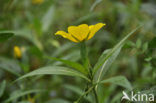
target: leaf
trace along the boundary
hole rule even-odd
[[[5,90],[6,86],[6,81],[4,79],[3,82],[0,83],[0,96],[1,98]]]
[[[121,97],[124,95],[120,93],[116,94],[113,98],[112,100],[111,98],[111,103],[120,103],[121,99]]]
[[[19,101],[21,102],[17,102],[20,103],[31,103],[28,101]]]
[[[46,32],[49,28],[51,24],[53,19],[54,13],[55,9],[54,11],[54,6],[52,5],[48,10],[42,19],[42,28],[43,32]]]
[[[80,88],[76,86],[70,85],[64,85],[63,88],[64,86],[66,90],[67,89],[79,95],[79,96],[83,95],[84,91]],[[90,102],[92,102],[92,98],[91,95],[88,94],[88,95],[83,98]]]
[[[43,67],[38,69],[26,74],[23,76],[17,79],[16,81],[19,80],[29,77],[37,75],[48,75],[52,74],[61,75],[74,76],[83,78],[87,80],[88,81],[90,81],[87,77],[79,72],[76,71],[65,67],[57,66],[46,66],[48,67]]]
[[[93,4],[90,9],[90,11],[93,11],[96,6],[103,1],[101,0],[96,0]]]
[[[28,101],[19,101],[21,102],[17,102],[20,103],[31,103]]]
[[[79,103],[82,98],[91,92],[94,88],[94,86],[91,87],[80,96],[74,103]]]
[[[155,18],[156,18],[156,7],[155,3],[151,3],[153,2],[149,3],[151,2],[147,3],[143,3],[141,6],[142,11],[147,12],[145,13],[149,14]]]
[[[145,42],[142,47],[142,51],[145,52],[148,48],[148,42]]]
[[[115,60],[120,52],[120,51],[122,47],[122,44],[121,47],[118,48],[114,53],[114,54],[107,59],[101,68],[102,69],[99,69],[96,73],[94,77],[94,81],[100,82],[98,81],[102,80],[103,77],[111,65]],[[101,56],[100,61],[106,56],[104,55],[102,55],[102,58]]]
[[[156,86],[154,86],[146,90],[141,91],[140,93],[143,94],[154,94],[152,95],[156,96]]]
[[[28,94],[40,92],[44,91],[42,90],[27,90],[29,91],[25,91],[18,93],[15,95],[10,96],[7,100],[4,101],[4,103],[7,103],[18,98]]]
[[[71,49],[73,45],[71,44],[73,43],[68,42],[70,43],[66,43],[61,46],[61,48],[58,48],[52,55],[52,57],[56,57],[61,55],[62,54],[66,51],[70,49],[70,47]]]
[[[105,61],[106,63],[108,59],[115,53],[116,53],[117,49],[119,52],[119,48],[121,48],[127,39],[135,32],[137,31],[135,30],[137,30],[142,26],[140,26],[138,27],[131,32],[125,37],[116,45],[114,46],[116,47],[112,48],[110,52],[102,59],[96,63],[93,69],[93,74],[94,76],[96,72],[97,74],[97,72],[101,67],[101,66],[105,64],[106,66]],[[103,70],[99,70],[102,72],[104,72],[102,71],[106,68],[101,69]],[[101,76],[100,74],[99,76]],[[115,57],[115,56],[114,55],[114,57]],[[98,76],[98,78],[99,78],[99,77]]]
[[[0,42],[3,42],[7,40],[13,36],[14,36],[14,33],[10,32],[0,31]]]
[[[79,60],[80,60],[80,52],[78,50],[74,50],[66,55],[62,55],[61,58],[61,59],[68,60],[76,62]],[[58,61],[56,61],[52,63],[54,64],[52,65],[62,65],[63,63]]]
[[[112,77],[108,79],[100,81],[99,83],[101,84],[102,83],[110,83],[121,86],[129,90],[132,90],[132,87],[129,81],[123,76],[115,76],[117,77]]]
[[[48,100],[50,101],[46,102],[47,103],[72,103],[66,100],[62,99],[57,98],[59,99]]]
[[[139,38],[136,42],[136,47],[139,48],[140,48],[142,43],[140,39]]]
[[[156,48],[156,37],[154,37],[149,43],[149,49],[151,49]]]
[[[21,69],[17,62],[16,61],[12,59],[4,58],[0,57],[0,69],[2,69],[13,74],[17,76],[20,76]]]
[[[77,25],[83,23],[83,22],[93,18],[97,16],[97,13],[94,12],[87,14],[81,17],[72,24]]]
[[[38,38],[35,37],[30,30],[26,29],[21,29],[19,30],[7,30],[2,32],[7,33],[12,33],[16,36],[18,36],[24,38],[25,38],[30,41],[40,49],[42,50],[43,49],[42,45],[38,39]]]
[[[58,58],[52,57],[47,57],[50,59],[62,62],[62,63],[66,64],[66,65],[71,67],[79,71],[84,74],[87,74],[87,72],[86,72],[84,67],[80,64],[76,62],[71,61]]]

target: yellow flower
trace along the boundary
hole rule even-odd
[[[21,58],[22,54],[20,48],[18,46],[14,46],[14,56],[17,58]]]
[[[40,4],[44,2],[44,0],[32,0],[32,3],[35,4]]]
[[[54,34],[57,35],[61,35],[61,36],[74,42],[79,42],[91,39],[99,29],[100,29],[107,24],[101,23],[96,23],[98,24],[88,26],[87,24],[82,24],[78,26],[69,26],[68,29],[68,33],[67,33],[63,31],[58,31]]]

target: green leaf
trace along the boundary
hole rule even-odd
[[[148,57],[144,59],[146,60],[144,61],[150,62],[152,59],[152,57]]]
[[[93,18],[97,16],[97,13],[94,12],[87,14],[81,17],[72,24],[77,25],[83,23],[83,22]]]
[[[70,85],[64,85],[63,88],[64,86],[66,90],[67,89],[79,95],[79,96],[83,95],[84,92],[85,91],[80,88],[76,86]],[[86,96],[83,98],[90,102],[92,102],[93,101],[91,95],[88,94],[88,96]]]
[[[28,101],[19,101],[21,102],[17,102],[20,103],[31,103]]]
[[[0,83],[0,98],[2,96],[5,90],[6,86],[6,81],[4,79],[3,82]]]
[[[140,93],[143,94],[151,94],[152,93],[155,97],[156,95],[156,86],[154,86],[146,90],[141,91]]]
[[[14,36],[14,33],[10,32],[6,32],[0,31],[0,42],[3,42],[7,40],[13,36]]]
[[[21,102],[17,102],[20,103],[31,103],[28,101],[19,101]]]
[[[102,2],[102,0],[95,0],[95,1],[92,6],[91,5],[90,11],[93,11],[96,6]]]
[[[121,86],[129,90],[132,90],[132,87],[130,83],[126,78],[127,77],[121,76],[115,76],[117,77],[112,77],[108,79],[100,81],[99,83],[101,84],[102,83],[110,83]]]
[[[99,82],[101,80],[102,80],[103,77],[111,65],[115,60],[120,52],[122,47],[122,45],[112,54],[113,55],[109,57],[105,62],[101,68],[99,69],[98,70],[94,76],[94,81]],[[102,57],[100,57],[99,62],[100,64],[100,60],[101,62],[104,57],[105,59],[105,55],[102,55]],[[110,49],[109,51],[111,51]]]
[[[78,50],[74,50],[66,55],[63,55],[59,58],[66,60],[68,60],[76,62],[81,59],[80,58],[80,56],[81,58],[80,53]],[[52,64],[55,65],[62,65],[64,63],[57,61],[56,61]],[[56,56],[51,56],[54,57]],[[62,52],[62,54],[63,54],[63,53]]]
[[[136,42],[136,47],[139,48],[140,48],[142,43],[140,39],[139,38]]]
[[[7,103],[18,98],[28,94],[40,92],[44,91],[42,90],[27,90],[29,91],[25,91],[18,93],[15,94],[17,95],[11,95],[8,99],[3,102],[6,103]]]
[[[138,27],[131,32],[125,37],[116,45],[115,46],[115,47],[111,49],[111,50],[104,58],[97,62],[93,69],[93,75],[95,75],[95,74],[101,67],[105,62],[107,62],[108,59],[118,50],[120,49],[118,48],[121,48],[127,39],[135,32],[137,31],[135,30],[137,30],[142,26],[140,26]],[[104,68],[103,69],[101,72],[103,72]]]
[[[53,19],[55,9],[54,11],[54,5],[52,5],[45,14],[43,18],[42,19],[42,28],[43,32],[46,32],[49,28],[51,24]]]
[[[149,49],[151,49],[156,48],[156,37],[154,37],[149,43]]]
[[[112,100],[111,98],[111,103],[120,103],[121,99],[121,97],[124,95],[120,93],[117,93],[113,98]]]
[[[16,81],[19,80],[29,77],[37,75],[48,75],[52,74],[59,75],[74,76],[83,78],[87,80],[88,81],[90,81],[87,77],[79,72],[76,71],[65,67],[57,66],[46,66],[48,67],[43,67],[38,69],[26,74],[23,76],[17,79]]]
[[[45,103],[72,103],[66,100],[57,98],[57,99],[50,100],[47,102]]]
[[[79,103],[81,99],[89,93],[94,89],[94,86],[91,87],[80,96],[74,103]]]
[[[21,69],[17,62],[15,60],[6,58],[0,57],[0,69],[2,69],[8,72],[17,76],[20,76]]]
[[[24,38],[25,38],[30,41],[40,49],[42,50],[43,49],[42,45],[38,39],[38,38],[35,37],[30,30],[26,29],[21,29],[19,30],[12,30],[2,31],[5,33],[12,33],[16,36],[18,36]]]
[[[58,58],[52,57],[47,57],[50,59],[54,60],[59,61],[67,65],[68,66],[72,67],[72,68],[77,70],[81,72],[82,73],[87,74],[87,71],[85,71],[85,68],[80,64],[76,62],[71,61]]]
[[[148,48],[148,42],[147,42],[143,44],[142,51],[145,52]]]
[[[68,42],[70,43],[66,43],[61,46],[61,48],[58,48],[52,55],[52,57],[58,57],[59,56],[68,50],[72,48],[73,44],[72,46],[72,43]]]

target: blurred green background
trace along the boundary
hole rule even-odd
[[[119,75],[123,75],[128,78],[134,89],[135,90],[148,90],[156,86],[156,0],[0,0],[0,33],[7,32],[13,32],[14,36],[5,41],[0,42],[0,103],[8,99],[12,98],[10,103],[71,103],[77,99],[83,92],[85,83],[82,79],[73,77],[51,75],[47,76],[40,76],[29,78],[26,80],[20,81],[14,84],[10,84],[22,75],[39,68],[48,65],[63,65],[62,63],[47,59],[45,56],[53,57],[57,57],[74,61],[80,62],[79,45],[61,37],[54,35],[57,30],[63,30],[67,31],[67,27],[71,25],[78,25],[84,23],[90,25],[101,22],[106,24],[91,40],[87,41],[87,46],[88,48],[90,61],[92,66],[96,63],[99,57],[104,50],[111,48],[132,30],[136,28],[139,24],[144,26],[129,39],[116,60],[111,67],[104,78],[107,78]],[[120,103],[123,88],[121,87],[109,84],[106,84],[101,87],[100,99],[101,103]],[[22,56],[19,58],[15,56],[14,51],[15,45],[20,48]],[[16,98],[13,97],[24,92],[25,91],[31,92]],[[91,103],[90,99],[86,98],[81,103]]]

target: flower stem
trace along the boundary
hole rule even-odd
[[[99,103],[98,98],[98,96],[96,92],[94,83],[93,82],[93,78],[92,71],[91,67],[89,63],[88,54],[87,48],[85,42],[86,41],[80,43],[81,47],[80,45],[81,49],[80,50],[81,55],[81,59],[84,67],[86,70],[88,74],[88,76],[92,82],[91,83],[90,82],[91,86],[87,91],[87,92],[84,93],[86,94],[93,90],[93,91],[95,98],[96,103]],[[82,95],[78,100],[78,101],[74,103],[78,103],[84,95]]]
[[[88,55],[88,53],[87,48],[85,42],[81,42],[80,44],[81,46],[79,47],[81,47],[80,51],[81,55],[81,58],[83,65],[90,76],[89,64]]]

